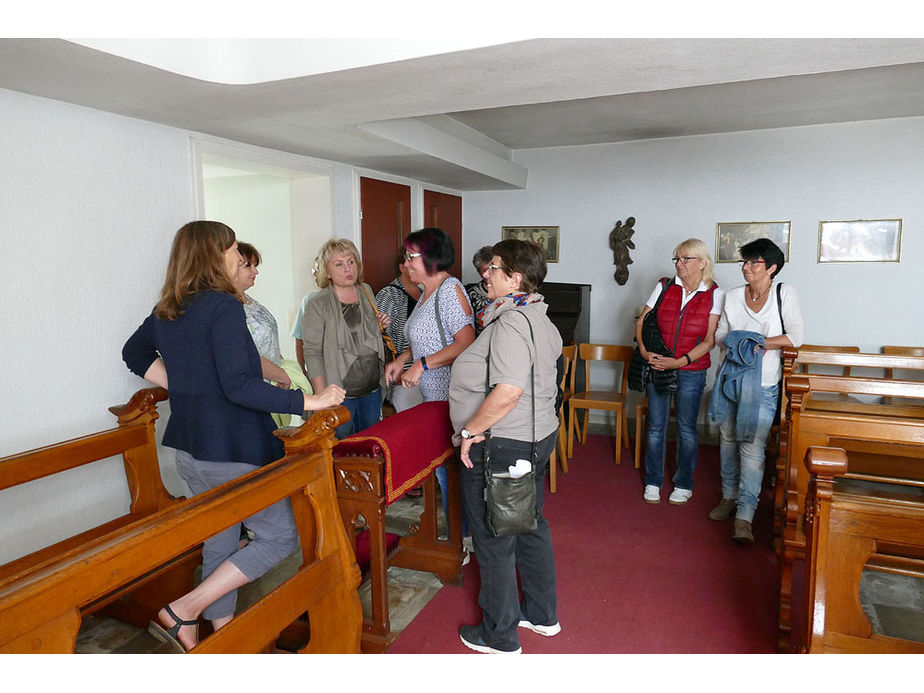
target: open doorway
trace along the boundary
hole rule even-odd
[[[321,245],[333,235],[331,171],[299,167],[283,157],[276,160],[271,156],[234,151],[209,143],[195,142],[194,146],[200,183],[199,210],[200,217],[224,222],[235,230],[238,240],[252,243],[263,257],[255,284],[248,292],[272,313],[279,326],[281,351],[284,358],[295,360],[294,341],[291,336],[291,329],[299,307],[306,294],[317,289],[311,271],[314,258]]]

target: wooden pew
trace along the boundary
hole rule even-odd
[[[789,456],[789,445],[790,441],[787,382],[792,375],[804,373],[813,366],[843,369],[843,375],[857,375],[861,377],[890,377],[891,369],[906,369],[920,372],[924,377],[924,358],[905,355],[856,353],[853,346],[846,352],[839,348],[831,352],[799,349],[789,347],[782,350],[783,376],[783,386],[781,394],[781,419],[779,429],[779,452],[775,464],[773,532],[777,553],[782,553],[783,527],[785,523],[787,483],[792,462]],[[833,396],[828,393],[816,393],[813,399],[805,401],[810,409],[826,409],[833,412],[863,412],[887,415],[917,417],[922,416],[924,411],[919,404],[901,400],[892,401],[888,398],[883,398],[883,407],[876,407],[872,404],[847,395]],[[802,468],[802,458],[796,458],[795,465],[797,471]]]
[[[160,388],[147,388],[137,392],[127,404],[109,408],[117,416],[118,427],[38,449],[0,459],[0,489],[6,489],[73,469],[117,455],[122,456],[130,498],[130,508],[127,514],[25,555],[0,567],[0,582],[15,576],[20,578],[54,560],[66,552],[174,505],[180,500],[170,495],[163,486],[158,462],[154,423],[158,417],[156,405],[167,398],[167,392]],[[101,610],[107,615],[144,628],[165,602],[167,595],[184,593],[193,587],[193,572],[201,562],[201,548],[198,544],[172,561],[170,566],[159,571],[132,593],[113,592],[108,601],[94,603],[92,611]]]
[[[821,392],[858,396],[910,398],[924,397],[924,383],[853,377],[813,375],[792,375],[787,378],[788,455],[783,482],[785,491],[782,519],[782,549],[780,553],[780,601],[779,646],[782,651],[790,651],[792,624],[791,600],[794,565],[805,556],[805,534],[801,519],[808,487],[808,474],[804,465],[793,462],[803,460],[809,446],[829,447],[836,443],[842,447],[856,448],[855,453],[867,453],[867,462],[873,465],[864,472],[867,478],[891,478],[900,464],[908,465],[919,453],[914,449],[924,442],[924,409],[917,407],[899,407],[859,402],[839,402],[835,410],[829,409],[830,401],[822,407],[812,405],[812,393]],[[879,445],[878,454],[869,453],[869,447]],[[852,355],[869,358],[877,355]]]
[[[877,556],[887,555],[901,561],[903,570],[921,577],[924,566],[924,487],[920,484],[903,485],[902,479],[893,479],[893,484],[837,483],[847,474],[852,458],[842,449],[823,447],[809,447],[804,461],[811,478],[806,504],[806,567],[804,619],[804,632],[800,648],[802,652],[877,653],[924,653],[924,643],[875,633],[869,619],[860,606],[860,583],[864,567],[875,566]],[[918,447],[918,463],[924,453],[924,447]]]
[[[359,652],[362,612],[357,589],[361,577],[339,515],[332,474],[333,429],[350,417],[347,410],[341,407],[316,413],[300,428],[275,431],[285,444],[286,457],[192,499],[178,500],[80,543],[64,546],[61,551],[0,579],[0,653],[73,652],[82,616],[143,583],[208,538],[282,499],[290,498],[300,540],[302,563],[295,574],[216,633],[203,639],[191,653],[261,652],[271,648],[280,636],[298,630],[303,636],[297,647],[299,652],[351,653]],[[81,439],[35,452],[53,461],[58,458],[51,449],[66,457],[72,450],[85,455],[86,441]],[[185,589],[165,596],[160,605],[181,595]]]
[[[393,566],[434,573],[444,584],[461,585],[462,578],[461,520],[459,470],[451,440],[452,430],[446,402],[428,402],[388,417],[369,429],[342,440],[334,450],[334,475],[343,524],[349,537],[367,530],[370,550],[369,569],[372,603],[372,616],[363,622],[362,652],[384,653],[397,635],[391,631],[388,604],[387,568]],[[385,530],[386,506],[401,498],[408,490],[422,485],[424,492],[424,509],[419,519],[397,543],[389,552]],[[437,509],[440,505],[433,471],[443,463],[448,467],[449,499],[448,537],[439,537]]]

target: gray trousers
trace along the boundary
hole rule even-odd
[[[229,560],[252,581],[260,577],[292,552],[298,546],[298,536],[289,500],[286,498],[244,520],[243,524],[254,534],[254,538],[243,548],[239,549],[240,524],[236,524],[203,542],[202,580],[206,579],[224,560]],[[184,451],[176,450],[177,471],[187,484],[193,495],[197,495],[258,469],[258,465],[230,462],[200,461]],[[225,618],[234,614],[237,600],[237,591],[233,590],[214,602],[203,611],[203,616],[209,620]]]

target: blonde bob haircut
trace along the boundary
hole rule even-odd
[[[703,272],[702,280],[707,287],[711,287],[714,282],[714,264],[708,249],[704,242],[699,239],[694,238],[690,238],[678,245],[673,252],[673,257],[695,257],[706,262]]]
[[[362,284],[363,278],[363,264],[358,249],[349,239],[329,239],[321,248],[318,253],[317,264],[318,269],[316,279],[317,286],[322,289],[327,288],[331,282],[327,267],[328,263],[334,254],[350,255],[355,259],[357,268],[356,285]]]
[[[223,255],[236,241],[235,232],[222,222],[200,220],[187,223],[177,231],[171,250],[165,280],[158,303],[155,308],[155,316],[161,319],[173,320],[182,315],[189,297],[198,292],[210,290],[229,293],[243,303],[243,297],[234,284],[233,278],[228,276]]]

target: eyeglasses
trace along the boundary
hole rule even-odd
[[[406,252],[405,255],[405,259],[408,261],[422,256],[422,253],[416,252]]]
[[[490,271],[491,272],[496,271],[498,270],[503,271],[503,267],[502,267],[498,265],[490,264],[488,266],[486,271]]]
[[[740,260],[738,262],[739,266],[748,266],[752,267],[757,265],[766,264],[766,260]]]
[[[699,258],[691,256],[685,256],[681,257],[672,257],[672,263],[676,265],[679,262],[683,264],[686,264],[690,262]]]

